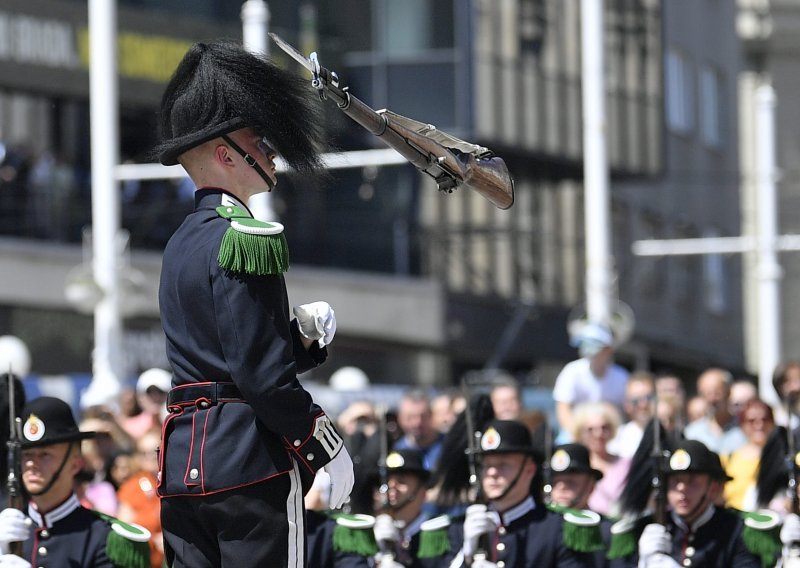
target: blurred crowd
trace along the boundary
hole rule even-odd
[[[436,392],[410,386],[393,405],[370,400],[368,387],[362,399],[352,401],[334,417],[354,461],[356,487],[347,506],[348,513],[378,514],[381,489],[384,479],[387,453],[414,451],[429,478],[420,506],[429,518],[440,514],[461,515],[469,501],[464,495],[468,460],[463,456],[473,442],[466,432],[479,430],[490,420],[514,420],[526,425],[540,454],[545,455],[543,474],[548,479],[550,459],[558,447],[587,456],[586,470],[596,476],[584,501],[574,499],[578,492],[567,478],[544,485],[553,496],[572,495],[566,504],[581,505],[611,519],[619,518],[621,500],[637,450],[652,435],[655,416],[669,435],[700,441],[719,456],[729,480],[724,487],[724,505],[744,511],[770,508],[782,516],[788,513],[782,489],[758,484],[762,454],[770,439],[780,439],[777,468],[782,472],[788,438],[784,427],[795,429],[800,423],[797,401],[800,393],[800,362],[789,362],[776,369],[774,384],[778,397],[787,403],[775,408],[760,399],[756,385],[748,380],[737,380],[723,368],[710,368],[700,373],[693,385],[684,383],[676,376],[627,371],[613,362],[615,346],[610,336],[597,329],[582,339],[578,359],[565,366],[556,380],[553,393],[556,421],[549,420],[547,409],[525,408],[520,385],[510,373],[498,372],[478,384]],[[82,410],[79,430],[97,432],[96,437],[81,441],[85,467],[76,480],[76,492],[83,505],[151,530],[151,566],[163,565],[158,499],[156,492],[161,425],[167,413],[166,402],[171,385],[170,372],[151,368],[140,375],[134,388],[124,391],[116,407],[95,406]],[[310,511],[326,512],[329,483],[321,469],[305,498]],[[786,483],[786,474],[777,483]]]

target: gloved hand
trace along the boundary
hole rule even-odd
[[[654,523],[646,526],[639,540],[639,556],[641,560],[657,554],[670,555],[672,551],[672,544],[670,535],[663,525]]]
[[[498,526],[495,515],[487,510],[486,506],[481,504],[472,505],[467,508],[464,523],[464,537],[463,551],[466,558],[472,557],[478,549],[479,541],[480,537],[485,534],[492,534],[497,530]]]
[[[9,551],[9,544],[13,542],[26,541],[30,536],[31,520],[23,513],[17,509],[11,508],[5,508],[0,514],[0,554],[6,555]]]
[[[800,517],[796,514],[788,514],[784,520],[780,533],[781,542],[785,545],[789,545],[800,542]]]
[[[336,320],[334,311],[328,303],[323,301],[314,302],[293,307],[293,313],[297,319],[300,332],[305,338],[318,341],[319,347],[324,347],[332,342],[336,329]]]
[[[337,455],[327,464],[322,468],[329,474],[331,482],[331,487],[329,507],[333,509],[339,509],[347,502],[354,484],[354,478],[353,463],[346,448],[342,447]]]
[[[378,568],[405,568],[405,566],[395,560],[392,554],[382,554],[377,557],[375,566]]]
[[[644,559],[640,558],[638,566],[642,568],[683,568],[679,563],[670,556],[658,553]]]
[[[394,524],[394,520],[389,514],[381,514],[376,517],[373,529],[376,542],[380,543],[385,542],[397,543],[402,539],[398,527]]]
[[[0,556],[0,568],[32,568],[32,565],[27,561],[23,559],[18,556],[11,554],[4,554]]]

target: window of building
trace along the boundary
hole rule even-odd
[[[693,101],[694,84],[691,64],[686,54],[674,48],[670,48],[667,53],[665,66],[666,114],[668,128],[674,132],[681,134],[689,132],[694,126]]]
[[[709,313],[716,315],[722,315],[728,311],[728,298],[727,285],[728,277],[725,262],[723,256],[719,254],[709,254],[703,256],[703,292],[704,306]],[[704,233],[704,237],[709,238],[719,237],[719,231],[712,229]]]
[[[709,147],[720,147],[722,143],[722,129],[721,125],[722,105],[722,82],[721,73],[716,69],[710,66],[704,66],[700,72],[700,83],[701,133],[703,142]]]

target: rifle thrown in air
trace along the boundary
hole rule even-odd
[[[432,125],[399,115],[386,109],[375,111],[350,93],[348,87],[341,87],[337,74],[321,66],[315,51],[307,58],[273,32],[270,36],[280,48],[312,73],[312,85],[318,92],[321,99],[331,98],[343,112],[368,131],[378,137],[395,150],[422,172],[434,179],[440,191],[450,193],[462,186],[473,189],[500,209],[509,209],[514,203],[514,185],[505,162],[487,148],[461,140],[438,130]]]

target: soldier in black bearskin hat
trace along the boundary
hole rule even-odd
[[[279,156],[298,171],[311,172],[319,167],[320,121],[304,80],[230,42],[193,44],[182,60],[164,92],[161,109],[162,142],[156,150],[162,164],[182,164],[197,187],[194,210],[171,238],[164,252],[159,296],[161,319],[174,378],[163,431],[159,493],[162,497],[162,520],[168,564],[175,567],[236,566],[306,566],[303,489],[323,466],[332,479],[331,507],[342,507],[353,486],[352,462],[330,418],[313,402],[296,377],[324,362],[336,327],[334,312],[325,301],[294,307],[295,319],[291,320],[283,275],[288,266],[288,252],[282,225],[255,220],[246,204],[252,195],[273,189],[277,182],[274,159]]]
[[[94,436],[95,432],[84,432],[79,430],[68,404],[58,398],[40,397],[30,402],[22,411],[21,460],[22,482],[30,503],[25,511],[9,508],[0,512],[0,566],[20,568],[34,566],[64,567],[69,566],[94,567],[146,568],[150,563],[149,531],[141,527],[125,523],[81,506],[73,489],[76,475],[82,470],[83,460],[80,450],[80,441]],[[8,554],[10,543],[22,541],[22,558]]]

